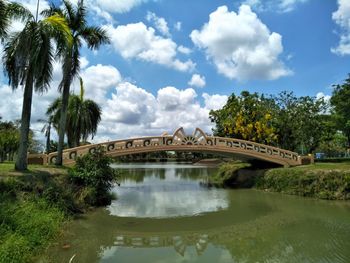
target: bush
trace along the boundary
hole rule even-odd
[[[101,148],[97,148],[96,151],[77,158],[75,167],[69,172],[70,179],[72,183],[78,186],[87,188],[83,193],[85,194],[82,198],[91,205],[96,206],[100,206],[110,204],[113,196],[109,193],[117,177],[117,172],[109,165],[112,163],[112,159],[106,156],[104,150]]]
[[[278,192],[302,196],[319,198],[321,199],[342,200],[346,200],[350,199],[350,171],[344,170],[307,170],[296,168],[284,168],[279,169],[273,169],[266,172],[264,176],[260,178],[256,184],[257,188]]]

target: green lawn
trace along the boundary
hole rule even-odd
[[[342,162],[340,163],[317,163],[310,165],[301,166],[292,168],[292,169],[296,169],[313,170],[318,170],[322,169],[329,170],[350,170],[350,162]]]
[[[30,165],[28,166],[28,170],[24,172],[21,172],[15,171],[13,162],[3,162],[5,163],[0,163],[0,176],[7,177],[20,176],[28,174],[39,174],[48,173],[52,175],[61,174],[66,174],[68,168],[66,167],[59,167],[51,165],[47,166],[39,165]]]

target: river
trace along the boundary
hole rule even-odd
[[[114,166],[122,172],[119,186],[112,188],[118,197],[109,207],[98,209],[73,222],[67,227],[63,236],[45,254],[46,261],[68,263],[73,256],[72,262],[86,263],[99,262],[107,263],[114,262],[130,263],[135,262],[170,262],[318,262],[350,262],[350,202],[323,201],[252,190],[239,190],[208,188],[205,181],[216,169],[186,164],[124,164]]]

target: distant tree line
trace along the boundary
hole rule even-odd
[[[268,95],[248,92],[244,91],[239,95],[232,94],[222,109],[210,111],[210,119],[215,124],[214,135],[242,139],[275,146],[304,154],[318,152],[323,152],[330,156],[337,156],[346,154],[350,147],[350,74],[343,84],[336,85],[329,103],[321,98],[306,96],[297,97],[293,92],[283,92],[277,95]]]

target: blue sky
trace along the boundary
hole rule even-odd
[[[142,22],[149,26],[154,27],[154,23],[146,21],[147,12],[152,12],[166,20],[173,39],[177,44],[189,47],[192,51],[189,57],[197,64],[196,69],[192,72],[181,72],[151,63],[139,61],[137,59],[125,60],[121,56],[110,51],[109,47],[103,48],[99,53],[99,57],[95,57],[90,61],[107,62],[117,66],[121,73],[153,92],[167,85],[185,88],[193,72],[205,76],[206,82],[205,92],[214,93],[228,94],[246,89],[248,90],[274,94],[284,90],[292,90],[299,95],[309,95],[313,96],[320,92],[331,94],[331,85],[342,81],[350,71],[350,60],[348,56],[334,54],[330,48],[338,46],[340,28],[332,18],[332,13],[338,9],[338,3],[333,0],[310,0],[303,3],[295,4],[294,9],[287,12],[272,10],[260,10],[252,7],[253,11],[257,13],[259,19],[268,27],[271,32],[276,32],[282,36],[283,53],[278,56],[293,73],[292,75],[271,80],[253,78],[241,81],[234,79],[230,79],[218,73],[211,61],[206,59],[205,53],[194,45],[189,36],[194,29],[199,29],[209,20],[209,14],[215,11],[219,6],[226,5],[230,11],[237,12],[242,1],[210,1],[196,0],[188,1],[184,0],[172,1],[163,0],[139,5],[129,12],[113,14],[116,26],[134,23]],[[181,21],[181,31],[175,30],[173,25]]]
[[[139,135],[159,134],[163,131],[170,132],[179,126],[184,126],[189,132],[197,126],[209,132],[212,127],[208,119],[209,110],[222,107],[228,95],[246,90],[269,94],[276,94],[285,90],[294,91],[297,95],[324,96],[332,94],[332,84],[341,83],[350,71],[350,0],[247,0],[237,1],[187,0],[84,0],[89,9],[89,23],[102,26],[106,29],[111,38],[111,44],[103,47],[97,51],[82,50],[82,74],[87,88],[86,96],[102,104],[103,114],[102,122],[95,140],[100,141]],[[52,87],[48,93],[41,96],[35,95],[33,105],[32,128],[37,131],[42,125],[35,120],[44,117],[44,109],[58,94],[56,88],[61,77],[60,64],[56,62]],[[7,119],[15,119],[20,117],[21,89],[13,93],[6,84],[6,78],[0,77],[0,96],[9,97],[0,108],[0,115]],[[20,0],[31,10],[35,9],[35,0]],[[48,1],[40,0],[41,9],[47,7]],[[74,83],[72,88],[73,92],[78,91],[78,84]],[[12,30],[17,30],[21,27],[16,25]]]

